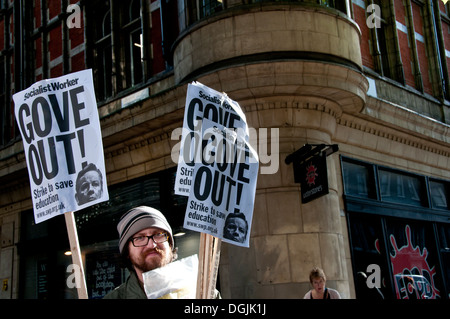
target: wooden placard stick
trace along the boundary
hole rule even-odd
[[[199,257],[199,264],[197,284],[197,299],[206,299],[207,295],[207,288],[209,280],[210,274],[210,267],[209,267],[212,250],[211,249],[212,236],[201,232],[200,240]]]
[[[220,248],[221,240],[209,234],[201,233],[200,239],[199,258],[196,298],[199,299],[209,299],[214,298],[217,274],[220,260]]]
[[[202,299],[203,282],[204,272],[205,247],[206,243],[206,235],[208,234],[202,233],[200,234],[199,255],[198,271],[197,278],[196,299]]]
[[[68,234],[71,252],[72,260],[73,264],[77,265],[79,272],[76,278],[76,282],[78,297],[80,299],[88,299],[88,295],[84,272],[83,264],[81,256],[81,252],[79,244],[77,230],[73,212],[68,212],[64,214],[65,216],[66,226]]]
[[[218,237],[213,237],[213,251],[211,261],[211,267],[209,283],[208,288],[207,295],[209,299],[214,299],[215,297],[215,290],[220,259],[221,239],[217,238]]]
[[[204,276],[202,284],[202,299],[207,299],[207,295],[211,272],[210,263],[211,265],[212,249],[213,238],[212,236],[207,234],[205,237],[206,242],[205,247],[204,255],[205,257],[203,262],[204,264]]]

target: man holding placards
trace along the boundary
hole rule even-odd
[[[158,285],[158,283],[148,283],[145,279],[145,274],[152,271],[160,269],[172,263],[177,257],[177,251],[173,237],[172,228],[163,214],[159,211],[153,208],[145,206],[141,206],[132,209],[125,213],[121,218],[118,224],[117,228],[119,235],[119,249],[125,264],[130,271],[130,275],[124,283],[106,295],[104,299],[147,299],[147,292],[144,286]],[[171,278],[161,278],[175,286],[177,284],[172,282]],[[167,273],[167,277],[171,277],[176,278],[176,274]],[[170,284],[168,284],[167,291],[171,290]],[[195,292],[195,286],[191,288]],[[216,297],[220,296],[216,291]]]
[[[147,299],[144,289],[143,273],[166,265],[176,259],[176,251],[173,238],[172,229],[164,215],[156,209],[145,206],[141,206],[130,210],[122,216],[118,224],[117,229],[120,237],[119,244],[119,249],[125,263],[130,271],[130,275],[124,283],[105,296],[106,299]]]
[[[216,281],[220,257],[221,241],[248,248],[250,244],[250,227],[252,222],[259,162],[258,155],[250,143],[249,129],[245,115],[239,104],[226,95],[197,82],[192,82],[188,87],[177,171],[174,188],[176,194],[189,197],[185,215],[184,227],[191,230],[201,232],[199,254],[199,263],[197,287],[197,298],[212,298]]]

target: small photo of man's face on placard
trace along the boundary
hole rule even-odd
[[[103,191],[103,177],[101,171],[92,163],[85,166],[78,174],[76,182],[76,192],[75,197],[78,205],[82,205],[88,202],[93,201],[102,197]]]

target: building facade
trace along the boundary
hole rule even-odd
[[[182,229],[186,198],[175,195],[173,189],[177,139],[171,134],[182,125],[187,84],[194,80],[227,94],[241,106],[261,145],[273,152],[270,162],[260,162],[250,248],[222,244],[218,283],[223,298],[302,298],[310,288],[309,273],[314,266],[322,267],[327,275],[327,285],[338,290],[344,298],[363,298],[372,291],[368,286],[378,285],[385,298],[450,298],[450,5],[438,0],[342,1],[172,0],[88,1],[50,0],[20,1],[0,0],[0,104],[1,108],[0,165],[0,279],[3,283],[0,298],[76,298],[76,292],[67,282],[70,257],[63,253],[70,249],[63,217],[59,216],[40,224],[34,224],[30,189],[22,142],[14,118],[12,95],[37,81],[89,68],[93,71],[101,124],[110,201],[75,213],[90,298],[99,298],[122,281],[126,273],[119,265],[116,226],[121,214],[133,206],[144,204],[158,208],[166,215],[175,230],[181,258],[198,251],[198,234]],[[326,157],[329,193],[308,203],[302,202],[299,184],[294,179],[293,164],[285,164],[285,158],[306,144],[337,144],[340,151]],[[262,173],[268,165],[277,165],[276,173]],[[360,272],[370,276],[370,280],[360,282]]]

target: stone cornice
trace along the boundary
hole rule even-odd
[[[349,115],[346,114],[337,120],[337,124],[359,131],[363,133],[367,133],[377,137],[380,137],[409,146],[416,148],[414,149],[422,150],[443,156],[450,157],[450,148],[433,142],[427,141],[424,137],[420,138],[386,126],[384,126],[363,120],[360,118]]]
[[[273,96],[275,97],[270,97],[255,99],[253,100],[241,101],[240,104],[244,112],[259,111],[270,109],[292,108],[297,109],[308,109],[321,111],[329,114],[337,118],[342,115],[342,111],[339,105],[335,102],[320,96]]]
[[[446,145],[450,145],[450,125],[441,122],[391,102],[367,96],[367,102],[364,109],[359,116],[363,117],[382,124],[387,125],[395,129],[396,131],[401,130],[427,140],[432,140]]]
[[[377,137],[381,137],[413,148],[417,150],[421,150],[445,157],[450,157],[450,126],[406,109],[406,108],[373,98],[369,98],[364,110],[359,114],[344,114],[337,120],[337,124],[346,127]],[[350,140],[357,141],[358,137],[353,137],[342,142],[350,143]],[[337,134],[338,141],[344,137]],[[365,147],[369,145],[359,145]],[[387,148],[386,152],[390,152]]]

